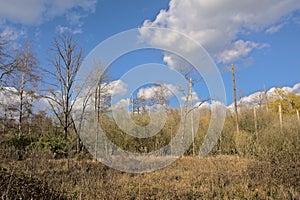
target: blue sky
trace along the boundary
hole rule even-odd
[[[113,35],[132,28],[151,27],[163,27],[173,29],[186,34],[202,44],[211,56],[221,71],[225,86],[228,104],[232,102],[232,91],[231,76],[227,69],[230,64],[237,64],[237,83],[239,96],[248,95],[263,88],[264,84],[269,88],[276,86],[292,86],[300,81],[300,36],[300,0],[267,0],[262,2],[258,0],[248,0],[241,2],[230,0],[221,1],[189,0],[185,1],[171,0],[148,1],[144,0],[69,0],[65,1],[55,0],[51,1],[43,0],[39,1],[33,0],[22,1],[18,0],[0,0],[0,34],[8,36],[17,46],[27,39],[32,40],[41,65],[45,67],[51,67],[47,59],[52,40],[58,33],[67,32],[73,33],[75,38],[83,49],[86,55],[98,44]],[[176,68],[176,64],[180,63],[175,56],[169,56],[164,52],[153,50],[146,50],[141,52],[134,52],[119,59],[113,64],[111,74],[114,79],[118,79],[121,75],[137,65],[152,62],[167,64],[171,67]],[[203,83],[195,84],[195,89],[201,98],[206,98],[207,93]],[[156,42],[163,44],[168,36],[162,36],[162,38],[157,38]],[[178,42],[178,46],[184,45]]]

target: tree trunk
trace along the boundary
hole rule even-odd
[[[22,134],[23,134],[22,129],[23,131],[23,124],[22,126],[23,122],[22,120],[23,118],[23,110],[24,98],[23,94],[24,95],[25,79],[26,74],[23,70],[22,75],[22,80],[21,84],[20,97],[19,114],[18,132],[18,136],[19,140]]]
[[[257,139],[258,131],[258,127],[257,118],[257,114],[256,107],[253,108],[254,120],[254,124],[255,132],[255,136]]]
[[[191,126],[192,142],[193,140],[192,145],[192,156],[195,156],[195,143],[194,138],[195,140],[194,133],[194,128],[193,124],[194,126],[193,117],[193,111],[191,111]],[[190,78],[189,90],[190,96],[190,109],[193,109],[192,91],[192,85],[193,87],[192,78]]]
[[[239,135],[239,118],[238,113],[237,98],[237,91],[236,87],[235,74],[234,65],[231,65],[232,77],[233,88],[234,94],[234,109],[235,113],[236,129],[236,130]]]
[[[268,111],[268,106],[269,108],[268,101],[267,93],[266,89],[266,85],[264,85],[264,101],[267,113]]]
[[[279,109],[278,107],[279,111],[279,114],[280,128],[281,133],[283,133],[283,122],[282,111],[282,107],[280,103],[279,104]]]

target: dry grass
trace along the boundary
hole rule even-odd
[[[41,159],[37,160],[29,159],[5,164],[1,164],[10,172],[13,171],[20,172],[29,177],[35,177],[43,181],[48,184],[50,188],[54,188],[62,195],[70,199],[244,199],[300,199],[299,182],[299,166],[295,166],[294,171],[287,171],[277,164],[275,165],[269,162],[265,162],[242,158],[235,156],[217,156],[203,159],[188,157],[181,158],[168,167],[154,172],[138,174],[123,173],[109,168],[97,162],[87,161]]]
[[[241,117],[241,130],[240,134],[233,132],[235,128],[234,121],[230,116],[226,119],[222,135],[218,143],[211,152],[209,157],[202,159],[195,157],[183,157],[166,168],[152,172],[137,174],[123,173],[107,167],[100,163],[89,160],[90,156],[85,150],[78,154],[74,154],[74,144],[72,138],[68,141],[61,141],[60,136],[42,143],[56,148],[40,148],[44,145],[27,145],[28,137],[21,141],[5,135],[0,136],[0,198],[17,199],[21,198],[26,199],[43,199],[46,195],[48,200],[52,197],[71,199],[300,199],[300,130],[296,125],[294,115],[284,115],[284,122],[282,132],[278,123],[278,117],[276,113],[266,113],[261,110],[258,116],[259,120],[257,133],[254,131],[252,117],[252,112],[245,112]],[[203,119],[196,138],[196,150],[201,145],[208,125]],[[127,140],[117,137],[124,147],[129,146],[133,152],[137,152],[136,145],[140,144],[140,140]],[[67,152],[67,159],[54,159],[55,151],[52,149],[62,149]],[[136,160],[137,167],[150,161],[142,157]],[[125,163],[129,165],[126,161],[115,156],[118,163]],[[113,135],[118,131],[112,127],[110,134]],[[146,143],[141,146],[147,145],[151,148],[151,143]],[[36,137],[34,141],[43,141]],[[159,159],[170,159],[164,156]],[[190,155],[191,149],[185,155]],[[41,189],[45,193],[38,193]]]

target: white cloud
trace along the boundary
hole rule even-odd
[[[12,22],[17,23],[28,25],[34,25],[43,23],[45,21],[50,19],[54,17],[63,15],[68,12],[75,9],[80,11],[77,12],[94,12],[95,10],[96,0],[50,0],[52,1],[44,0],[21,0],[23,1],[17,0],[0,0],[0,19],[4,19]]]
[[[2,109],[6,109],[10,107],[12,108],[18,106],[18,105],[20,102],[20,97],[18,96],[18,92],[16,88],[12,87],[1,87],[0,94],[0,100],[1,98],[0,107],[0,113],[4,110]],[[50,108],[50,106],[47,100],[43,98],[33,99],[31,98],[33,97],[26,95],[29,94],[25,92],[24,97],[24,99],[31,100],[32,100],[33,110],[33,112],[36,112],[40,110],[49,110]],[[12,115],[17,116],[17,115],[16,111],[12,111]],[[38,96],[40,95],[36,94],[34,95]]]
[[[280,25],[275,25],[268,28],[267,28],[265,32],[269,34],[272,34],[277,32],[281,29],[283,28],[284,24],[278,24]]]
[[[192,101],[195,102],[199,101],[200,100],[196,92],[194,90],[192,93]],[[185,102],[186,101],[186,97],[184,96],[181,97],[182,102]],[[193,103],[197,106],[200,102],[197,102],[199,103]],[[190,102],[190,98],[189,96],[189,100]]]
[[[11,41],[8,45],[13,50],[18,50],[21,46],[21,44],[15,41],[18,40],[20,38],[25,37],[27,33],[28,32],[21,28],[19,29],[14,28],[16,27],[8,26],[2,26],[4,27],[0,33],[0,37],[2,37],[6,39],[4,40]],[[1,24],[0,26],[0,31],[1,29]]]
[[[24,30],[16,30],[15,28],[8,26],[7,25],[1,33],[0,32],[0,37],[5,37],[7,40],[12,41],[17,39],[22,36],[26,34]]]
[[[107,95],[114,95],[118,96],[119,95],[123,95],[127,93],[127,84],[125,83],[121,80],[116,80],[108,83],[103,83],[101,87],[103,93],[102,93],[100,101],[101,107],[105,107],[120,108],[124,107],[126,105],[127,101],[126,99],[116,99],[119,101],[115,102],[108,102],[106,101]],[[83,108],[83,104],[86,103],[86,110],[89,111],[93,111],[95,103],[95,100],[94,95],[90,96],[88,100],[87,97],[89,96],[93,89],[88,86],[86,86],[81,92],[76,101],[74,104],[74,110],[79,113],[81,112]],[[110,104],[108,106],[107,103],[109,103]]]
[[[35,0],[22,1],[14,0],[6,1],[8,0],[0,0],[1,7],[0,8],[0,17],[17,23],[28,24],[33,24],[37,23],[41,20],[41,16],[42,16],[45,9],[44,3],[43,1]]]
[[[123,95],[127,93],[127,84],[121,80],[115,80],[117,81],[113,81],[108,84],[108,92],[113,95]]]
[[[255,92],[247,96],[243,97],[238,101],[238,105],[241,106],[258,106],[263,105],[264,99],[264,91],[257,91],[259,92]],[[269,99],[276,98],[274,99],[278,98],[278,89],[279,89],[285,93],[288,94],[292,93],[298,95],[300,95],[300,83],[296,83],[293,87],[284,86],[286,87],[274,87],[270,89],[267,91],[267,95]],[[228,108],[233,110],[234,107],[233,102],[232,104],[228,106]]]
[[[261,44],[249,41],[239,40],[233,43],[230,48],[221,53],[219,57],[219,61],[227,63],[229,63],[238,59],[242,57],[246,56],[254,49],[258,49],[263,48],[269,46],[266,44]]]
[[[18,98],[17,94],[16,96],[17,90],[15,88],[11,87],[1,87],[0,94],[0,99],[3,101],[1,102],[4,106],[5,105],[15,104],[19,102]]]
[[[149,100],[155,96],[156,94],[160,94],[162,92],[168,98],[172,96],[177,94],[179,92],[179,88],[177,86],[170,84],[163,84],[160,86],[154,86],[145,88],[141,88],[138,92],[137,95],[138,98],[145,98],[143,99]]]
[[[73,29],[69,27],[59,25],[56,27],[56,31],[58,34],[69,33],[76,34],[80,34],[82,33],[82,29],[80,28],[75,28]]]
[[[82,26],[82,24],[83,24],[81,20],[82,20],[83,17],[84,19],[84,15],[83,15],[79,13],[74,11],[71,11],[67,13],[66,16],[67,20],[69,21],[71,25],[75,25]]]
[[[300,83],[295,84],[293,87],[291,87],[286,86],[279,89],[281,89],[281,90],[288,94],[293,93],[297,95],[300,95]],[[272,88],[267,92],[270,93],[276,93],[276,88]]]
[[[208,1],[204,0],[191,0],[187,1],[175,0],[171,0],[169,6],[169,10],[161,10],[154,21],[146,20],[140,30],[141,35],[148,40],[150,44],[159,44],[161,45],[176,44],[177,48],[182,48],[191,54],[194,53],[190,46],[171,34],[163,34],[159,31],[144,29],[144,27],[161,27],[173,29],[181,32],[191,37],[202,44],[213,57],[219,61],[225,63],[232,60],[233,58],[237,59],[241,56],[247,56],[251,51],[259,46],[259,43],[251,41],[244,42],[244,48],[241,52],[231,51],[235,42],[239,40],[239,35],[253,31],[263,31],[277,23],[285,16],[289,14],[295,10],[300,8],[300,0],[266,0],[262,1],[258,0],[245,0],[241,1],[231,0],[212,0]],[[172,55],[167,55],[166,61],[171,64],[176,64],[175,59]],[[230,58],[228,56],[229,51],[235,55]],[[224,60],[218,60],[219,57],[224,57]],[[227,51],[227,57],[223,53]]]
[[[130,99],[120,99],[117,103],[113,104],[112,105],[112,109],[121,110],[126,110],[130,104]]]
[[[149,88],[141,88],[138,92],[137,97],[139,98],[150,99],[154,97],[156,92],[159,89],[155,87],[151,87]]]
[[[166,52],[164,54],[163,61],[172,69],[173,69],[184,72],[184,71],[188,72],[190,70],[184,70],[187,69],[192,69],[192,65],[184,59],[182,57]]]

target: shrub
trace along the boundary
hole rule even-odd
[[[35,138],[28,136],[22,136],[19,138],[14,137],[9,139],[8,139],[1,142],[1,145],[9,147],[14,147],[19,150],[25,150],[27,146],[29,146],[32,142],[36,140]]]
[[[44,136],[40,137],[37,141],[30,143],[32,144],[28,147],[29,149],[36,148],[40,148],[44,150],[49,151],[52,153],[53,153],[54,158],[62,158],[67,156],[68,154],[68,150],[67,146],[68,141],[61,135],[54,135],[50,136]]]

